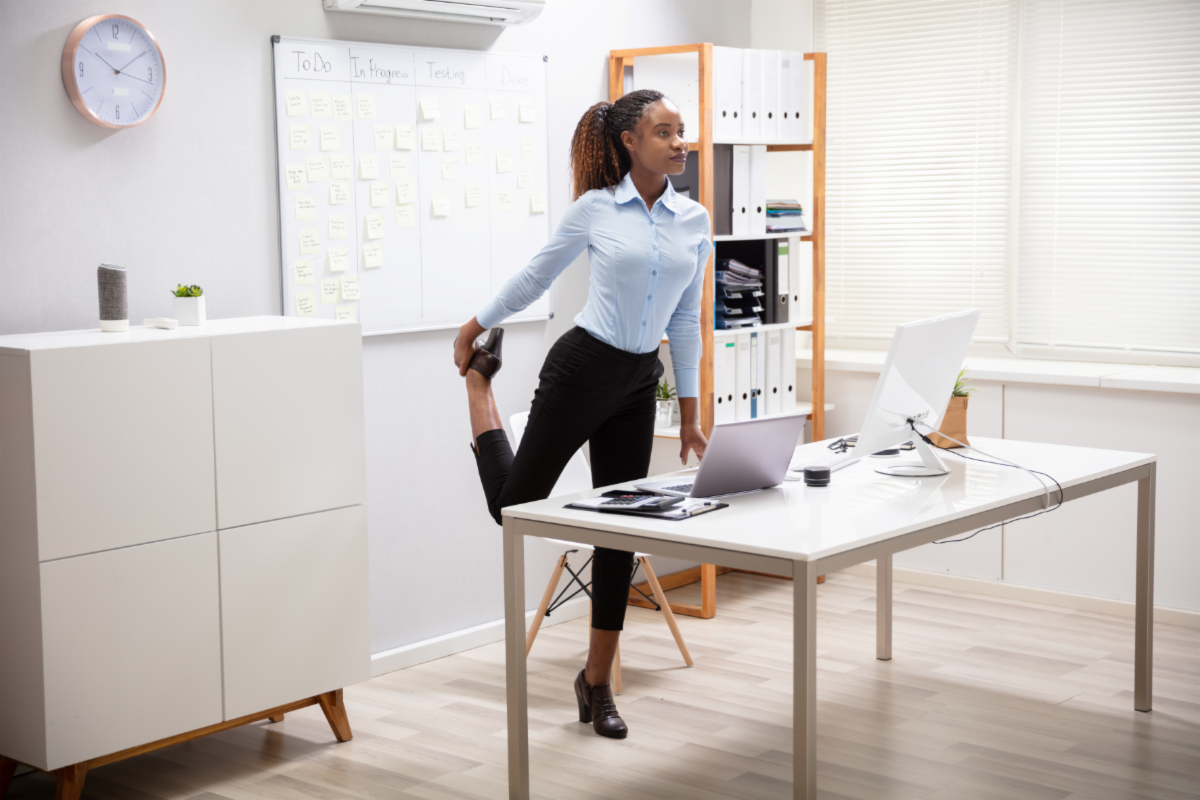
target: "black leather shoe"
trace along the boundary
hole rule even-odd
[[[489,380],[498,372],[502,365],[501,354],[504,330],[498,327],[491,329],[487,340],[483,345],[477,346],[469,367],[477,371]]]
[[[617,739],[625,739],[629,730],[616,709],[610,684],[590,686],[585,682],[585,670],[581,670],[575,682],[575,691],[579,708],[580,722],[592,724],[595,732],[600,736]]]

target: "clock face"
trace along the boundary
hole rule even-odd
[[[134,126],[144,121],[157,110],[165,87],[165,66],[161,52],[152,35],[134,20],[119,15],[108,15],[87,19],[77,27],[68,40],[63,59],[64,82],[74,104],[90,120],[104,127],[121,128]]]

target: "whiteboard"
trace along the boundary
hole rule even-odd
[[[456,327],[472,318],[549,239],[546,67],[545,57],[279,37],[273,37],[275,105],[283,307],[285,315],[360,320],[364,335]],[[548,294],[509,321],[550,318]]]

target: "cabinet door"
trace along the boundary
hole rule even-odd
[[[210,533],[40,564],[48,769],[53,769],[221,722],[222,704],[217,533]]]
[[[45,561],[216,530],[215,517],[211,371],[208,339],[201,338],[44,350],[31,354],[31,373],[34,411],[39,558]]]
[[[319,327],[212,337],[213,385],[218,497],[218,528],[222,529],[366,502],[361,332],[358,325],[330,325]]]
[[[368,566],[365,505],[352,507],[220,531],[221,594],[226,719],[232,719],[367,680],[370,670]]]

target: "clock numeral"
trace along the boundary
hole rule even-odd
[[[78,71],[79,77],[83,77],[84,75],[84,66],[83,62],[79,62],[78,67]]]
[[[148,67],[148,78],[152,83],[153,81],[153,69],[152,67]]]
[[[116,120],[120,120],[120,110],[119,105],[117,105],[115,111],[115,118]]]
[[[119,38],[119,28],[117,23],[112,23],[112,29],[113,39],[115,40]]]

